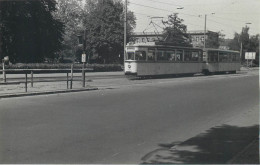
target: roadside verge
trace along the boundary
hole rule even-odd
[[[7,94],[0,95],[0,99],[2,98],[6,98],[21,97],[28,96],[43,95],[57,94],[62,93],[67,93],[78,92],[89,91],[98,90],[98,88],[85,88],[83,89],[71,89],[63,90],[47,91],[35,92],[23,93]]]

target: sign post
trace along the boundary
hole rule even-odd
[[[253,60],[255,60],[256,56],[256,52],[246,52],[245,54],[245,58],[247,61],[247,68],[249,65],[249,60],[252,60],[250,61],[251,63],[251,67],[252,65]]]
[[[83,53],[82,56],[82,60],[81,60],[83,64],[82,69],[82,87],[85,87],[85,68],[86,58],[86,54]]]
[[[6,74],[5,67],[5,63],[9,61],[9,56],[5,56],[3,60],[2,58],[3,72],[3,80],[6,84]]]

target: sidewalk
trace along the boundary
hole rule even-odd
[[[253,108],[249,108],[247,112],[242,114],[239,114],[231,118],[226,122],[221,125],[211,128],[210,129],[182,142],[175,142],[168,144],[159,144],[160,148],[153,151],[148,154],[142,159],[142,163],[149,164],[217,164],[259,164],[259,130],[258,115],[259,117],[258,106]]]
[[[66,74],[62,73],[40,74],[35,74],[34,79],[33,88],[31,85],[30,79],[30,75],[28,75],[27,91],[26,93],[25,78],[25,74],[7,74],[7,83],[4,83],[2,79],[2,74],[0,80],[0,98],[16,97],[23,96],[41,95],[48,94],[62,93],[75,92],[95,90],[98,90],[97,86],[98,82],[103,81],[110,78],[113,79],[123,76],[123,72],[86,72],[85,87],[82,87],[82,73],[74,73],[73,78],[72,89],[70,89],[70,80],[67,84],[66,78]],[[68,78],[70,79],[70,73]],[[95,79],[95,82],[92,80]]]
[[[25,85],[24,83],[8,85],[1,85],[0,88],[0,99],[2,98],[19,97],[26,96],[41,95],[54,94],[61,93],[78,92],[85,91],[98,90],[98,88],[87,85],[86,86],[85,88],[82,87],[82,83],[78,81],[74,81],[73,84],[73,88],[71,89],[67,89],[67,86],[66,81],[62,81],[64,82],[49,82],[51,83],[44,82],[40,82],[34,83],[34,85],[35,86],[31,87],[29,82],[28,84],[27,92],[25,92]]]

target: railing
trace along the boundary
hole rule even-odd
[[[29,91],[28,90],[28,83],[31,83],[31,87],[33,87],[34,83],[34,82],[38,82],[36,81],[34,81],[34,74],[39,73],[66,73],[66,80],[56,80],[57,82],[60,81],[66,81],[67,83],[67,89],[72,89],[73,87],[73,73],[75,72],[80,73],[78,72],[82,72],[81,81],[82,79],[82,87],[85,87],[85,72],[88,71],[92,71],[94,70],[89,68],[75,69],[74,70],[73,65],[71,65],[71,69],[7,69],[3,68],[3,70],[0,70],[1,74],[2,72],[2,76],[3,82],[0,84],[7,84],[5,85],[21,83],[25,83],[25,92]],[[15,82],[7,82],[7,73],[14,74],[24,74],[25,76],[25,81],[23,82],[19,82],[13,83]],[[30,78],[28,78],[28,75],[30,75]],[[70,76],[69,74],[70,72]],[[28,80],[29,79],[31,80]]]

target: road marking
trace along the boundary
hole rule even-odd
[[[116,153],[111,156],[114,157],[120,154],[121,153]]]
[[[140,146],[146,143],[147,142],[144,142],[137,144],[137,146]]]

